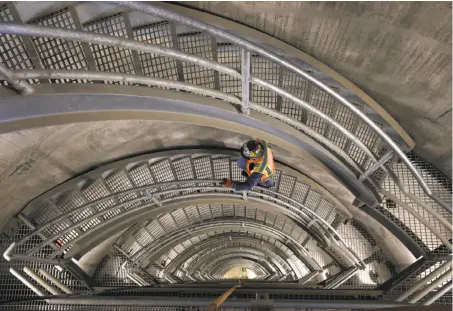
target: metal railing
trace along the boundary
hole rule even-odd
[[[146,210],[154,206],[158,206],[166,203],[170,203],[174,200],[204,198],[210,195],[240,198],[283,207],[292,213],[299,216],[301,221],[308,226],[311,220],[316,219],[319,225],[324,231],[320,232],[320,236],[331,235],[343,245],[357,261],[356,263],[363,268],[365,265],[358,255],[351,249],[333,227],[329,224],[317,214],[302,204],[280,193],[267,189],[252,190],[247,192],[246,198],[243,193],[225,193],[226,189],[216,186],[202,186],[194,187],[189,185],[197,183],[218,185],[222,180],[196,180],[174,181],[154,184],[150,186],[143,186],[119,192],[80,206],[68,212],[37,228],[17,242],[12,244],[4,254],[5,259],[9,260],[28,260],[47,263],[60,264],[71,259],[46,259],[36,255],[44,246],[52,244],[60,237],[68,233],[81,226],[82,223],[86,223],[98,217],[109,213],[119,208],[133,204],[146,201],[153,200],[154,202],[142,204],[140,207],[129,210],[120,214],[119,217],[123,217],[141,210]],[[43,233],[47,229],[71,216],[81,212],[91,207],[137,192],[138,191],[153,193],[150,195],[144,195],[104,209],[85,218],[81,222],[77,222],[58,231],[54,235],[45,237],[42,241],[37,243],[23,254],[15,254],[14,251],[18,246],[26,245],[28,241]],[[186,195],[178,195],[168,199],[160,200],[156,200],[155,197],[178,193],[193,192],[200,191],[204,192]],[[69,241],[72,245],[83,240],[91,234],[90,230]],[[48,256],[52,258],[64,253],[65,248],[61,248],[54,251]],[[107,226],[118,218],[113,217],[105,221],[100,225]],[[155,191],[157,189],[166,189],[173,186],[180,186],[176,189]]]
[[[187,238],[187,228],[192,233],[204,229],[209,231],[230,228],[233,220],[238,220],[234,228],[243,230],[242,224],[249,220],[257,223],[244,226],[253,233],[260,232],[278,242],[281,248],[289,248],[294,255],[295,265],[299,264],[296,258],[306,258],[301,261],[316,270],[335,260],[341,260],[340,265],[364,267],[363,261],[370,253],[363,254],[362,247],[357,250],[348,235],[348,242],[341,236],[349,231],[359,232],[352,227],[340,234],[335,220],[345,218],[339,214],[335,204],[340,204],[319,188],[310,184],[295,172],[283,167],[277,167],[276,189],[256,188],[246,193],[233,193],[229,190],[216,186],[221,179],[186,179],[192,174],[214,175],[219,174],[234,178],[239,172],[232,152],[218,153],[213,154],[205,150],[176,151],[172,153],[161,152],[152,156],[146,155],[121,161],[98,169],[60,186],[36,199],[24,212],[24,216],[35,223],[28,225],[32,230],[12,244],[4,255],[9,260],[23,260],[63,265],[80,250],[80,244],[109,229],[114,222],[128,221],[130,215],[139,212],[167,213],[149,221],[149,225],[143,225],[143,230],[134,231],[139,225],[130,229],[130,233],[124,233],[125,241],[118,244],[131,262],[136,262],[145,255],[144,262],[148,262],[145,254],[156,253],[166,240],[169,244],[176,237]],[[173,202],[193,202],[198,199],[203,199],[203,206],[210,200],[215,205],[204,210],[211,213],[207,220],[202,210],[180,212],[180,216],[172,215]],[[228,209],[218,205],[224,199],[234,203],[238,212],[243,207],[244,215],[239,219],[229,215]],[[259,210],[257,206],[268,206],[285,217],[276,217]],[[71,206],[71,202],[80,202],[80,198],[71,196],[76,192],[86,196],[86,204]],[[168,182],[157,182],[169,177],[168,173],[183,180]],[[134,240],[143,241],[142,250],[131,245]],[[310,243],[310,253],[304,247],[309,241],[322,243],[319,247]],[[128,182],[132,183],[127,191],[118,186]],[[52,206],[63,209],[64,213],[47,209]],[[372,238],[364,236],[369,242],[366,247],[371,251]],[[209,219],[220,221],[219,226],[210,223]],[[162,234],[153,230],[164,225]],[[144,169],[148,171],[152,180],[144,175]],[[143,235],[147,232],[152,232],[151,239]],[[324,249],[335,247],[334,253]],[[98,199],[94,194],[101,193],[102,197]],[[168,219],[173,219],[174,224],[168,224]],[[282,223],[286,230],[279,231]],[[115,188],[98,188],[103,185]],[[177,236],[174,228],[180,228]],[[110,189],[111,194],[102,189]],[[68,203],[73,209],[68,211]],[[146,217],[138,217],[141,222]],[[189,229],[186,224],[194,224]],[[162,167],[168,167],[163,172]]]
[[[87,71],[38,70],[12,71],[0,65],[0,72],[11,86],[23,94],[30,94],[34,89],[23,80],[32,79],[77,79],[115,81],[126,82],[173,88],[219,98],[238,105],[246,114],[250,109],[263,112],[283,121],[288,121],[288,117],[274,110],[250,102],[250,84],[261,87],[288,100],[323,120],[338,131],[375,163],[374,169],[381,168],[388,173],[390,169],[384,165],[372,151],[359,138],[329,115],[304,100],[277,86],[253,75],[249,69],[251,53],[257,54],[289,70],[305,80],[319,88],[349,110],[375,132],[407,167],[411,172],[425,193],[436,202],[451,212],[451,207],[433,193],[413,164],[395,142],[375,123],[354,105],[329,87],[308,74],[304,71],[271,52],[246,40],[212,25],[209,25],[150,4],[131,2],[111,1],[117,4],[139,12],[153,15],[201,30],[217,38],[229,41],[242,48],[242,72],[215,61],[189,54],[175,49],[132,40],[89,32],[29,25],[6,23],[0,23],[0,33],[24,36],[55,38],[113,46],[139,51],[172,58],[187,63],[214,70],[232,77],[242,80],[242,99],[219,91],[192,85],[187,83],[134,75],[106,73]],[[355,164],[353,160],[341,150],[332,146],[331,142],[326,145],[331,148],[350,164],[354,163],[353,167],[359,175],[366,178],[382,193],[378,183],[371,176],[370,169],[364,176],[365,167]],[[290,119],[291,124],[301,129],[307,129],[306,125]],[[322,139],[311,130],[307,133],[325,144],[326,139]],[[397,183],[405,193],[409,192],[402,184]],[[435,218],[439,216],[434,211]]]
[[[394,181],[403,194],[425,210],[444,226],[449,227],[450,223],[438,210],[432,208],[408,189],[392,171],[386,160],[400,158],[420,185],[427,196],[449,211],[451,211],[449,205],[428,189],[423,179],[412,163],[404,153],[377,125],[352,104],[348,102],[333,90],[279,57],[243,39],[217,28],[147,4],[131,3],[120,3],[139,11],[152,14],[205,31],[213,35],[230,41],[242,48],[242,72],[216,61],[183,52],[177,49],[122,38],[87,32],[30,25],[22,25],[7,23],[0,23],[0,33],[37,37],[55,38],[85,42],[95,44],[120,47],[167,57],[213,70],[237,79],[242,79],[242,99],[232,94],[225,93],[219,90],[200,86],[185,82],[131,74],[90,71],[60,70],[18,70],[12,71],[0,65],[1,70],[7,82],[21,93],[30,94],[34,88],[24,80],[41,79],[63,79],[94,80],[141,84],[160,87],[172,88],[221,99],[238,106],[245,112],[251,109],[266,114],[283,121],[301,130],[321,143],[349,164],[361,181],[368,180],[373,187],[384,196],[391,199],[415,217],[451,249],[451,245],[439,231],[427,221],[425,217],[380,185],[381,180],[377,180],[374,176],[375,170],[381,170]],[[331,116],[304,100],[277,86],[251,74],[249,68],[251,52],[256,53],[290,70],[321,89],[344,105],[369,126],[386,142],[390,150],[379,158],[373,151],[354,134]],[[338,131],[365,154],[373,162],[368,164],[354,159],[340,146],[321,133],[298,121],[278,111],[250,101],[250,84],[259,86],[295,104],[323,120]]]
[[[323,144],[342,159],[347,162],[361,181],[367,181],[384,196],[390,199],[413,216],[429,230],[451,251],[452,246],[445,234],[429,221],[426,217],[401,198],[382,186],[372,173],[381,169],[394,183],[405,197],[425,211],[444,227],[451,231],[451,222],[435,208],[406,186],[393,171],[388,162],[400,159],[428,197],[451,213],[451,207],[433,192],[412,162],[396,143],[375,123],[353,104],[329,87],[302,70],[275,54],[242,38],[221,29],[149,4],[130,2],[110,1],[113,3],[140,12],[153,15],[206,32],[213,36],[228,41],[241,48],[241,71],[236,70],[217,61],[190,54],[177,49],[116,37],[82,31],[78,31],[60,28],[8,23],[0,23],[0,34],[12,34],[20,36],[55,38],[95,44],[119,47],[166,57],[212,70],[240,80],[242,87],[241,97],[218,90],[189,83],[133,74],[87,71],[46,69],[47,70],[12,70],[0,63],[0,74],[9,85],[23,95],[33,94],[34,88],[25,80],[42,79],[71,79],[109,81],[138,84],[176,89],[221,99],[237,106],[247,115],[251,109],[266,114],[296,127]],[[254,53],[284,68],[328,94],[333,99],[351,112],[383,140],[384,144],[380,145],[377,151],[365,143],[346,126],[338,122],[335,118],[307,100],[288,91],[253,74],[250,69],[251,59]],[[356,160],[337,142],[307,125],[275,109],[268,108],[251,100],[251,86],[259,87],[287,100],[321,119],[344,136],[349,143],[357,146],[372,162]],[[290,198],[270,192],[266,194],[262,192],[258,195],[290,209],[295,206],[302,208],[297,202],[291,202]],[[133,190],[117,193],[97,201],[98,204],[104,200],[137,191],[137,187]],[[29,236],[40,234],[47,226],[41,226]],[[93,206],[96,202],[92,202],[70,213],[79,212],[89,206]],[[323,229],[336,231],[320,219]],[[144,199],[141,198],[122,203],[122,207]],[[220,191],[215,186],[207,189],[214,192]],[[166,190],[159,194],[171,194],[173,190]],[[96,216],[104,215],[100,211]],[[204,182],[213,183],[212,179]],[[304,213],[311,213],[308,208]],[[280,199],[272,198],[277,195]],[[300,214],[302,211],[293,211]],[[158,204],[154,202],[150,206]]]

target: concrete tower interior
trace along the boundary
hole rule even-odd
[[[0,310],[163,310],[168,311],[237,310],[374,310],[384,308],[451,308],[452,302],[452,2],[145,2],[123,1],[91,2],[8,2],[0,3]],[[253,150],[240,150],[246,141],[258,139],[259,172],[238,167],[244,156],[255,154]],[[244,191],[236,187],[250,184],[254,173],[262,177]]]

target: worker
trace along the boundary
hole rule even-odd
[[[275,184],[272,179],[275,175],[275,166],[273,158],[273,154],[271,149],[266,141],[259,139],[253,139],[255,140],[250,140],[244,143],[241,148],[241,153],[242,157],[238,159],[237,164],[240,169],[242,169],[242,175],[248,179],[244,182],[233,181],[227,178],[224,178],[222,186],[226,188],[231,188],[237,191],[247,191],[258,185],[262,187],[269,188]]]

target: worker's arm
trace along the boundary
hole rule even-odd
[[[245,182],[236,182],[236,181],[232,183],[232,188],[236,191],[248,191],[250,190],[260,182],[262,175],[263,174],[258,173],[254,172],[256,173],[252,173],[250,177],[249,176]]]

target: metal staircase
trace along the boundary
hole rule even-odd
[[[42,274],[42,268],[74,292],[116,286],[168,285],[178,283],[219,281],[230,267],[239,264],[249,267],[262,281],[297,282],[300,289],[309,288],[364,290],[374,289],[398,276],[391,262],[363,227],[354,220],[347,207],[320,185],[286,165],[279,163],[275,186],[271,189],[256,188],[246,193],[236,193],[220,188],[218,182],[223,178],[243,179],[235,163],[237,153],[227,150],[186,150],[149,154],[112,163],[73,179],[33,200],[20,214],[17,226],[2,240],[6,258],[13,266],[12,274],[28,283],[37,295],[64,291],[61,286]],[[0,84],[25,95],[38,96],[46,92],[45,85],[76,84],[115,84],[140,88],[157,88],[180,91],[218,99],[233,105],[239,113],[255,119],[254,112],[264,114],[289,125],[312,138],[328,151],[376,196],[379,205],[368,208],[369,213],[393,223],[413,245],[413,249],[436,264],[447,262],[439,276],[451,267],[451,181],[409,150],[414,146],[395,125],[393,120],[328,77],[324,77],[308,64],[293,65],[275,50],[271,52],[229,32],[168,11],[161,6],[136,3],[96,4],[76,4],[59,8],[45,8],[40,16],[29,17],[13,2],[0,5]],[[84,275],[76,261],[105,239],[115,234],[120,234],[92,277]],[[435,302],[437,293],[451,285],[451,278],[444,277],[429,295],[414,300],[423,288],[400,300],[406,302]],[[398,291],[381,292],[378,296],[393,299],[427,276],[417,269],[405,280],[409,285]],[[31,273],[23,276],[24,265],[44,276],[44,282]]]

